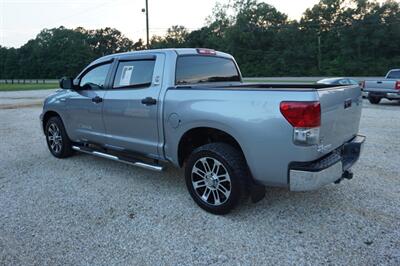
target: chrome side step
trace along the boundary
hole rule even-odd
[[[108,159],[116,161],[135,166],[150,170],[157,171],[159,172],[164,170],[164,167],[159,165],[151,164],[146,163],[138,161],[130,161],[122,159],[116,156],[97,151],[86,149],[76,146],[72,146],[72,149],[80,152],[92,155],[99,157]]]

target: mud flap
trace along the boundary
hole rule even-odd
[[[253,181],[250,187],[250,195],[252,203],[256,203],[260,201],[265,197],[266,191],[265,186],[256,184]]]

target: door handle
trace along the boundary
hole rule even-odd
[[[92,102],[97,103],[99,103],[103,101],[103,98],[102,98],[98,96],[97,96],[93,98],[92,97]]]
[[[141,103],[147,106],[151,105],[155,105],[157,102],[157,100],[151,97],[147,97],[143,99],[142,98]]]

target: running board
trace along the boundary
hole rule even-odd
[[[164,170],[164,167],[163,167],[159,165],[150,164],[138,161],[130,161],[122,159],[116,156],[93,150],[87,149],[82,148],[77,146],[72,146],[72,149],[80,152],[92,155],[99,157],[108,159],[124,163],[126,164],[135,166],[150,170],[157,171],[159,172]]]

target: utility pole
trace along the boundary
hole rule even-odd
[[[148,14],[149,16],[148,7],[148,0],[145,1],[146,5],[145,7],[146,11],[145,9],[146,15],[146,30],[147,44],[147,48],[149,48],[149,19]]]
[[[318,69],[320,73],[321,71],[321,62],[322,58],[321,45],[321,34],[322,33],[318,32]]]
[[[145,8],[142,8],[142,12],[145,13],[146,17],[146,47],[148,50],[149,46],[149,26],[148,9],[148,0],[145,0]]]

